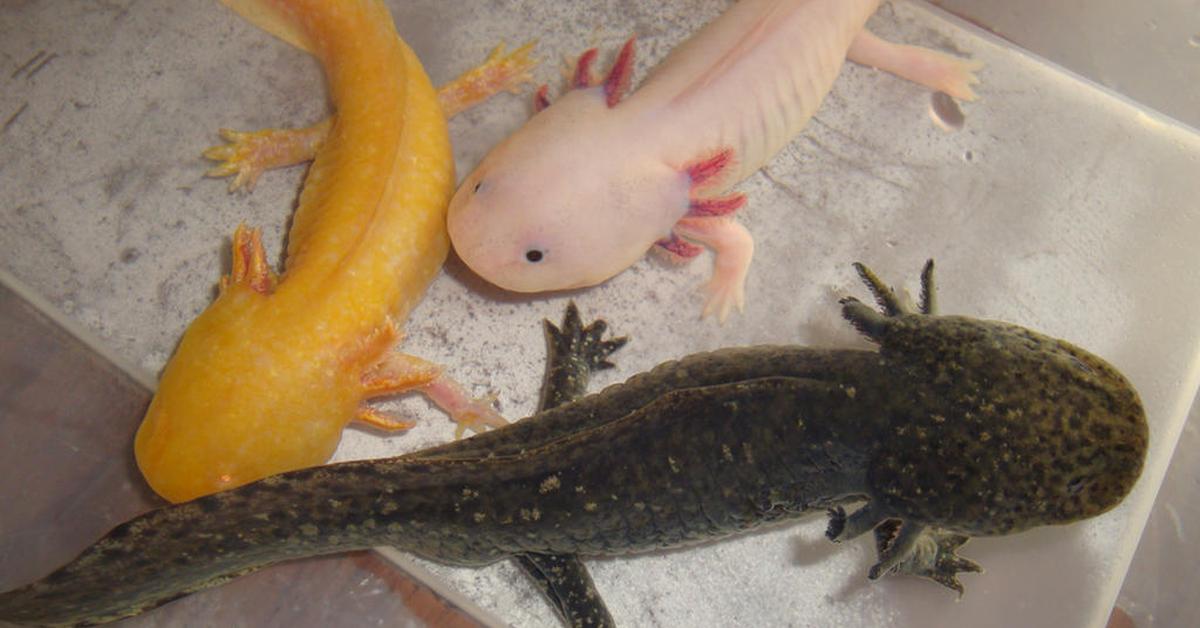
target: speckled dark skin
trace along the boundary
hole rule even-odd
[[[448,563],[478,565],[514,556],[550,557],[540,567],[580,566],[574,556],[626,554],[712,539],[829,508],[831,539],[840,542],[874,529],[881,559],[870,574],[905,573],[929,577],[961,591],[955,573],[979,569],[954,552],[970,536],[1007,534],[1040,525],[1069,523],[1110,510],[1128,493],[1140,472],[1147,444],[1147,427],[1137,393],[1114,368],[1084,350],[1010,324],[904,312],[893,293],[860,265],[859,270],[884,310],[882,315],[853,299],[843,300],[844,316],[881,346],[879,352],[775,347],[738,348],[687,357],[494,432],[400,458],[339,464],[278,475],[230,491],[147,513],[113,530],[71,563],[32,585],[0,595],[0,619],[33,624],[86,624],[128,616],[279,560],[385,544]],[[931,267],[926,267],[922,312],[932,312]],[[856,502],[866,504],[846,517],[841,506]],[[571,577],[539,583],[579,585]]]

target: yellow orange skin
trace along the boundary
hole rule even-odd
[[[262,290],[260,276],[230,280],[216,300],[190,325],[162,375],[158,391],[135,438],[136,462],[154,491],[177,503],[276,473],[327,461],[364,397],[362,377],[389,348],[393,322],[403,321],[437,273],[449,250],[444,220],[454,181],[453,160],[444,116],[435,91],[414,53],[397,35],[386,7],[377,0],[258,0],[254,2],[226,2],[242,13],[249,7],[275,19],[288,36],[271,31],[313,52],[324,68],[338,117],[308,172],[289,238],[285,270],[273,290]]]

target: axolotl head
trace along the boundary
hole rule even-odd
[[[1042,525],[1064,524],[1093,517],[1114,508],[1131,491],[1144,465],[1150,432],[1138,392],[1118,370],[1099,357],[1069,343],[1014,325],[965,317],[908,315],[893,319],[881,338],[882,352],[931,385],[927,393],[914,393],[910,385],[904,394],[940,401],[903,414],[908,418],[888,438],[871,472],[875,490],[907,517],[970,536],[1007,534]]]
[[[618,137],[602,100],[587,93],[591,90],[576,90],[536,116],[520,130],[492,150],[461,185],[449,205],[448,231],[457,254],[474,272],[499,287],[520,292],[536,292],[576,288],[599,284],[637,261],[656,240],[667,235],[672,224],[686,210],[688,187],[686,176],[657,161],[641,157]]]

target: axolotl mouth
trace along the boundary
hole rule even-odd
[[[558,247],[543,244],[542,240],[555,238],[539,232],[529,234],[525,237],[517,238],[509,234],[485,232],[470,221],[450,220],[449,231],[457,255],[475,274],[493,285],[512,292],[531,293],[579,289],[599,284],[619,273],[623,266],[612,268],[613,264],[590,263],[587,259]]]

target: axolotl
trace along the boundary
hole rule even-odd
[[[233,237],[233,265],[215,301],[190,324],[167,366],[135,440],[137,463],[152,488],[170,501],[183,501],[280,472],[322,463],[333,453],[347,424],[355,419],[386,430],[411,426],[366,404],[365,399],[415,389],[425,393],[461,423],[481,429],[505,423],[487,399],[473,399],[435,364],[391,350],[401,335],[400,327],[440,269],[449,249],[444,219],[454,183],[454,166],[445,117],[446,98],[439,99],[414,52],[398,37],[386,6],[378,0],[344,3],[325,0],[226,0],[226,4],[260,27],[316,55],[325,71],[337,117],[325,124],[325,137],[309,146],[317,152],[301,194],[288,239],[286,270],[278,279],[270,268],[258,231],[240,226]],[[527,73],[528,61],[493,55],[479,72],[469,72],[449,87],[449,102],[485,96]],[[247,155],[232,149],[222,156],[234,170],[248,165]]]
[[[980,569],[957,551],[972,536],[1008,535],[1038,526],[1070,523],[1104,513],[1123,500],[1141,473],[1149,438],[1139,394],[1113,366],[1079,347],[1009,323],[935,314],[931,264],[926,266],[919,311],[912,311],[867,268],[857,268],[883,310],[879,312],[853,298],[842,299],[842,315],[879,347],[878,351],[775,346],[733,348],[687,356],[580,399],[590,371],[605,367],[622,340],[605,338],[602,323],[583,327],[570,309],[561,330],[548,325],[551,351],[541,412],[524,420],[460,441],[396,458],[351,462],[287,472],[230,490],[146,513],[116,528],[73,561],[36,582],[0,595],[0,619],[26,624],[79,625],[126,617],[280,560],[387,544],[439,561],[474,566],[515,557],[529,570],[570,625],[613,625],[580,558],[629,554],[695,544],[816,513],[829,513],[828,538],[846,542],[873,530],[879,559],[868,575],[920,575],[962,592],[959,574]]]
[[[449,207],[448,229],[455,251],[474,272],[499,287],[524,293],[577,288],[599,284],[626,269],[656,245],[672,259],[695,258],[707,246],[716,254],[703,312],[724,320],[732,308],[743,308],[744,284],[754,248],[749,231],[729,218],[747,199],[728,189],[760,168],[803,129],[833,85],[845,58],[880,68],[961,99],[974,99],[975,64],[932,50],[889,43],[863,29],[880,0],[738,0],[719,17],[673,51],[627,99],[622,97],[630,82],[635,40],[624,45],[605,80],[594,80],[591,70],[597,51],[589,50],[578,61],[571,90],[551,105],[543,96],[538,111],[523,127],[492,149],[460,186]]]

